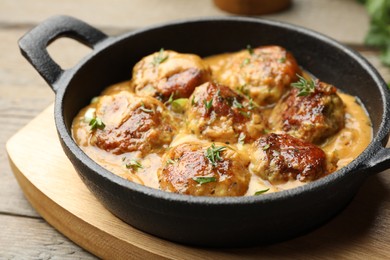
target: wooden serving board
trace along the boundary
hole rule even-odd
[[[272,245],[247,248],[199,248],[182,245],[167,241],[142,232],[126,224],[107,211],[95,198],[84,185],[63,152],[58,139],[54,123],[52,105],[12,137],[7,143],[7,149],[11,166],[18,181],[27,198],[33,206],[42,216],[45,220],[74,242],[97,256],[108,259],[151,258],[188,259],[207,259],[286,258],[312,259],[321,258],[365,259],[381,259],[390,257],[390,179],[389,172],[370,177],[363,186],[359,193],[347,208],[330,222],[307,235],[285,242]]]

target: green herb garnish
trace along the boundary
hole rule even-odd
[[[236,88],[237,92],[241,93],[243,95],[247,96],[249,93],[249,91],[245,83],[244,85],[240,85],[242,86]]]
[[[194,106],[196,102],[195,101],[195,97],[194,95],[191,101],[191,105]]]
[[[216,147],[214,143],[212,143],[211,147],[208,148],[205,152],[205,157],[209,160],[213,167],[216,167],[217,165],[217,161],[221,161],[222,159],[220,153],[221,152],[225,150],[226,150],[226,146],[224,146]]]
[[[208,101],[206,100],[204,100],[204,103],[207,110],[209,110],[213,107],[212,106],[213,99],[212,99]]]
[[[133,159],[129,161],[130,162],[126,164],[126,168],[131,169],[129,168],[136,170],[136,172],[139,168],[143,168],[142,164],[137,161]]]
[[[170,97],[169,97],[168,101],[166,101],[167,104],[171,104],[173,100],[174,93],[171,93]]]
[[[186,106],[188,102],[188,98],[178,98],[180,99],[176,99],[171,102],[172,110],[175,112],[180,113],[184,111]]]
[[[251,113],[250,112],[240,111],[239,112],[240,114],[247,118],[250,118],[251,117]]]
[[[235,97],[233,100],[233,106],[237,108],[243,108],[243,105],[238,101],[237,100]]]
[[[166,161],[166,165],[170,164],[174,164],[175,162],[175,161],[171,159],[167,159]]]
[[[161,48],[158,54],[153,57],[153,62],[152,62],[154,66],[156,66],[162,63],[168,59],[168,55],[164,56],[164,48]]]
[[[216,182],[216,180],[217,182],[216,177],[194,177],[193,180],[202,185],[203,184],[209,183],[212,182]]]
[[[249,58],[245,58],[247,59],[244,59],[241,65],[241,67],[242,67],[249,64],[250,63],[250,59]]]
[[[285,63],[286,61],[286,57],[283,57],[277,60],[279,61],[277,62],[281,63]]]
[[[251,98],[249,98],[249,102],[248,107],[249,110],[253,110],[255,106],[253,102],[253,99]]]
[[[268,191],[269,191],[269,187],[268,189],[261,190],[254,193],[254,195],[257,195],[255,196],[260,195]]]
[[[90,129],[91,130],[100,129],[104,129],[105,127],[105,125],[100,118],[96,117],[97,118],[92,118],[89,123]]]
[[[265,144],[262,148],[263,151],[265,151],[269,149],[270,148],[270,144]]]
[[[254,51],[252,47],[250,47],[252,46],[248,44],[246,48],[247,48],[247,50],[251,56],[252,55],[254,54]]]
[[[148,113],[154,113],[154,110],[150,109],[148,109],[146,108],[144,103],[142,102],[141,101],[141,105],[140,109],[145,112]]]
[[[357,0],[364,4],[368,12],[370,19],[370,25],[369,30],[365,38],[365,45],[377,47],[381,49],[381,53],[380,58],[384,65],[390,66],[390,1],[386,0]]]
[[[313,79],[307,80],[303,77],[297,74],[299,81],[294,83],[291,83],[291,86],[297,88],[299,91],[297,95],[298,96],[307,96],[310,94],[315,92],[315,83]]]

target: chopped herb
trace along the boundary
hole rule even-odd
[[[195,101],[195,97],[194,95],[191,101],[192,106],[194,106],[196,102]]]
[[[269,129],[263,129],[263,134],[267,134],[271,131]]]
[[[245,58],[247,59],[244,59],[241,65],[241,67],[242,67],[249,64],[250,63],[250,59],[249,58]]]
[[[233,106],[237,108],[243,108],[243,105],[238,101],[237,100],[235,97],[233,100]]]
[[[142,164],[137,161],[133,159],[129,161],[130,162],[126,164],[126,168],[131,169],[129,168],[136,170],[136,172],[139,168],[143,168]]]
[[[315,83],[313,79],[307,80],[303,77],[297,74],[299,81],[291,84],[291,86],[292,86],[298,89],[299,91],[297,95],[298,96],[307,96],[310,94],[315,92]]]
[[[246,47],[250,55],[253,55],[254,53],[254,51],[252,47],[250,47],[252,46],[248,44],[247,47]]]
[[[279,61],[277,62],[281,63],[285,63],[286,61],[286,57],[283,57],[277,60]]]
[[[237,92],[241,93],[243,95],[247,96],[249,94],[249,90],[247,88],[246,84],[242,85],[241,86],[236,88]]]
[[[155,66],[156,66],[162,63],[168,59],[168,55],[164,56],[164,48],[161,48],[158,54],[153,57],[153,62],[151,63]]]
[[[202,185],[203,184],[209,183],[212,182],[216,182],[216,180],[217,182],[216,177],[194,177],[193,180]]]
[[[212,166],[215,167],[217,166],[217,161],[221,161],[222,159],[220,153],[221,152],[227,149],[226,148],[225,146],[216,147],[214,143],[212,143],[211,147],[210,147],[205,151],[205,155],[207,159],[211,162]]]
[[[167,159],[166,163],[167,165],[170,164],[174,164],[175,162],[175,161],[171,159]]]
[[[240,111],[239,112],[240,114],[247,118],[250,118],[251,117],[251,113],[250,112]]]
[[[148,113],[154,113],[154,110],[150,109],[148,109],[146,108],[144,103],[142,102],[141,101],[141,105],[140,109],[145,112]]]
[[[270,144],[265,144],[262,148],[262,150],[266,151],[267,150],[270,148]]]
[[[253,110],[255,106],[254,107],[253,99],[251,98],[249,98],[249,102],[248,107],[249,110]]]
[[[176,113],[180,113],[184,111],[186,106],[188,102],[188,98],[178,98],[180,99],[176,99],[171,102],[171,104],[173,111],[178,112]]]
[[[217,94],[218,97],[221,97],[220,93],[220,89],[218,89]]]
[[[173,100],[174,93],[171,93],[171,94],[167,102],[165,103],[170,104],[171,104]]]
[[[96,117],[97,118],[92,118],[89,123],[90,129],[91,130],[100,129],[104,129],[105,125],[100,118]]]
[[[238,138],[238,143],[242,144],[246,143],[245,142],[246,135],[242,132],[241,132]]]
[[[260,195],[268,191],[269,191],[269,187],[268,189],[260,190],[254,193],[254,195],[257,195],[255,196]]]
[[[207,110],[210,110],[212,106],[213,99],[212,99],[208,101],[206,100],[204,100],[204,103]]]

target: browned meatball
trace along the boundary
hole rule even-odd
[[[238,140],[248,142],[256,139],[264,132],[264,121],[262,117],[260,109],[250,100],[234,91],[228,87],[210,82],[197,87],[193,94],[189,100],[189,107],[186,113],[187,119],[187,127],[189,131],[203,139],[208,139],[212,141],[216,141],[232,143],[236,143]]]
[[[260,138],[254,143],[255,151],[252,157],[252,161],[250,165],[250,170],[257,175],[264,179],[269,181],[274,184],[278,184],[286,182],[290,180],[297,180],[305,182],[314,180],[326,175],[326,155],[321,149],[314,145],[303,141],[286,134],[275,134],[273,133]]]
[[[158,171],[158,175],[161,189],[168,191],[189,195],[202,196],[241,196],[245,194],[248,188],[250,176],[247,166],[249,161],[232,148],[220,143],[205,143],[192,142],[190,143],[183,143],[170,149],[162,158],[163,167]]]
[[[226,60],[222,66],[218,66],[218,71],[213,71],[213,76],[221,83],[249,95],[258,105],[268,105],[277,102],[289,87],[292,82],[296,81],[297,77],[296,74],[301,74],[301,71],[293,55],[284,48],[277,46],[266,46],[253,49],[244,50],[236,53]]]
[[[199,56],[192,54],[183,54],[172,51],[166,51],[162,50],[160,51],[145,57],[134,66],[133,70],[132,83],[135,93],[139,95],[156,97],[162,101],[167,101],[173,93],[173,98],[188,98],[192,93],[196,86],[198,86],[210,79],[210,71]]]
[[[309,90],[295,88],[277,104],[270,116],[269,121],[270,125],[276,130],[285,132],[293,136],[309,142],[320,143],[326,138],[334,134],[344,127],[344,119],[345,111],[343,102],[337,94],[337,89],[332,85],[321,82],[317,81],[307,81]]]
[[[151,97],[140,97],[127,91],[123,91],[112,95],[101,96],[96,106],[96,117],[103,121],[104,127],[98,127],[93,131],[91,140],[93,144],[105,150],[113,152],[115,154],[138,151],[143,155],[149,152],[157,152],[165,146],[169,145],[176,131],[176,127],[169,113],[161,102]]]

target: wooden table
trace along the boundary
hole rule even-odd
[[[57,14],[66,14],[75,16],[99,28],[111,36],[117,34],[170,20],[203,16],[221,16],[230,15],[215,8],[210,0],[167,0],[163,1],[153,0],[118,0],[109,2],[104,0],[53,1],[45,0],[35,1],[19,0],[11,1],[1,0],[0,5],[0,140],[1,147],[0,160],[0,259],[94,259],[95,257],[76,245],[54,229],[33,209],[25,198],[9,166],[5,148],[6,141],[16,132],[54,101],[54,95],[49,87],[20,54],[16,42],[24,33],[49,16]],[[380,212],[382,216],[390,216],[390,177],[388,171],[372,177],[365,183],[357,196],[344,212],[329,224],[350,223],[348,227],[340,227],[340,236],[328,239],[337,241],[350,258],[367,258],[375,255],[378,259],[390,256],[390,217],[377,218]],[[380,64],[377,51],[363,47],[362,42],[368,27],[368,18],[363,7],[352,0],[295,0],[292,8],[285,12],[263,17],[285,21],[317,30],[357,49],[379,70],[385,80],[390,81],[390,70]],[[58,40],[48,48],[53,57],[65,68],[70,67],[90,50],[70,40]],[[357,243],[368,243],[373,246],[371,252],[359,252],[353,245]],[[327,255],[311,255],[304,255],[308,258],[326,258]],[[326,225],[317,231],[319,235],[326,234]],[[291,246],[298,242],[291,241]],[[290,245],[287,241],[283,247]],[[329,258],[332,253],[330,247]]]

